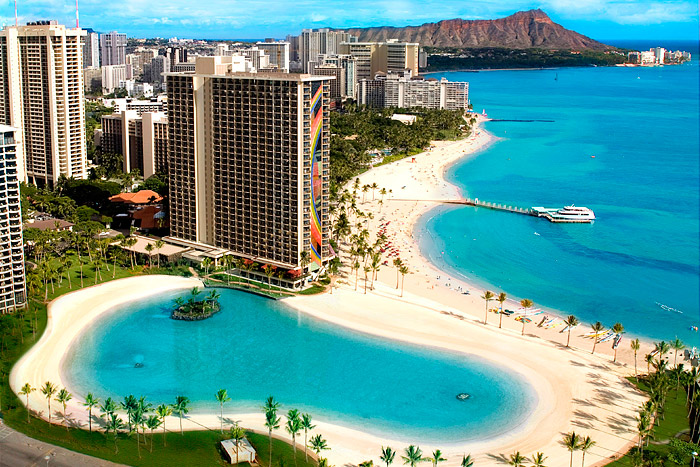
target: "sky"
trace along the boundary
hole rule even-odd
[[[200,2],[189,0],[170,0],[152,3],[146,0],[105,1],[101,0],[80,0],[80,25],[102,32],[115,30],[126,33],[131,37],[242,39],[282,38],[289,34],[298,34],[302,28],[334,27],[404,26],[455,18],[472,19],[493,19],[506,16],[520,10],[541,8],[558,24],[598,40],[643,39],[698,40],[698,0],[542,0],[536,3],[529,0],[244,0],[208,0]],[[75,24],[75,3],[71,0],[16,0],[20,24],[35,20],[56,19],[65,25]],[[0,24],[14,24],[14,0],[0,0]]]

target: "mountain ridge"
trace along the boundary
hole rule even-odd
[[[571,30],[567,29],[551,20],[545,12],[539,9],[520,11],[506,17],[492,20],[477,20],[451,19],[415,26],[397,27],[387,26],[363,28],[347,28],[342,30],[356,36],[360,42],[386,41],[388,39],[397,39],[401,41],[418,43],[422,46],[431,47],[481,48],[494,47],[517,49],[539,48],[546,49],[595,50],[606,50],[614,48]]]

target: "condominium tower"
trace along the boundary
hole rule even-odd
[[[26,303],[24,260],[22,232],[22,223],[20,207],[20,182],[18,170],[18,141],[16,137],[21,133],[18,129],[4,125],[0,125],[0,313],[6,313]]]
[[[100,68],[100,57],[99,34],[88,30],[83,49],[83,68]]]
[[[236,256],[287,269],[297,269],[301,263],[301,252],[305,251],[318,266],[330,258],[328,207],[329,153],[329,78],[299,74],[238,72],[230,57],[198,57],[195,73],[167,74],[171,235],[176,238],[229,250]]]
[[[80,29],[68,29],[54,21],[41,21],[18,27],[7,27],[0,31],[0,123],[20,128],[22,145],[18,149],[19,156],[18,173],[20,180],[28,180],[41,185],[52,185],[62,176],[78,178],[87,178],[87,163],[85,139],[85,110],[82,62],[83,42],[86,32]]]

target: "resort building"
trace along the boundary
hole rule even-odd
[[[320,55],[318,64],[314,64],[312,74],[316,74],[336,76],[337,84],[333,85],[339,88],[339,93],[341,98],[355,98],[357,85],[357,62],[356,58],[350,55]],[[315,73],[319,67],[327,67],[336,68],[341,71],[337,77],[334,72],[327,72]]]
[[[122,82],[133,79],[132,65],[122,64],[124,65],[114,65],[104,66],[101,68],[102,74],[102,88],[104,93],[111,94],[115,89],[127,87]]]
[[[86,178],[88,173],[85,138],[85,113],[83,75],[83,42],[86,32],[81,29],[69,29],[52,21],[40,21],[17,27],[5,27],[0,33],[0,124],[12,125],[22,131],[18,168],[20,180],[27,180],[40,185],[52,185],[63,175],[80,179]]]
[[[103,105],[113,108],[115,113],[122,112],[128,110],[135,110],[139,116],[146,112],[166,112],[167,110],[166,100],[164,96],[158,96],[147,100],[128,98],[106,98],[102,99]],[[153,89],[150,85],[148,88],[144,88],[144,90],[148,89],[152,93]]]
[[[128,35],[114,31],[109,33],[100,35],[100,60],[101,66],[119,65],[126,64],[126,56],[127,36]]]
[[[450,82],[443,78],[439,81],[435,79],[408,78],[408,72],[403,76],[393,73],[384,76],[380,74],[373,80],[362,80],[359,86],[358,103],[372,107],[425,108],[431,109],[468,110],[469,106],[468,92],[469,88],[468,82]]]
[[[329,78],[300,74],[270,73],[245,73],[243,64],[234,62],[232,57],[198,57],[196,73],[167,74],[169,134],[170,218],[172,240],[228,250],[238,257],[288,270],[298,270],[302,264],[301,253],[306,251],[313,264],[320,265],[330,259],[328,199],[329,161]]]
[[[6,313],[24,305],[26,301],[26,289],[24,263],[24,252],[22,232],[22,222],[20,206],[20,181],[18,169],[19,164],[18,157],[20,144],[18,138],[21,133],[19,129],[0,124],[0,313]]]
[[[146,112],[139,115],[136,110],[126,110],[119,113],[102,117],[102,131],[100,139],[100,145],[103,153],[118,154],[123,157],[123,170],[127,173],[137,168],[145,179],[157,173],[167,173],[168,169],[167,160],[167,141],[168,135],[166,114],[159,112]]]

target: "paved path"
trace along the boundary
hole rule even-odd
[[[110,462],[75,452],[30,438],[4,425],[0,419],[0,467],[41,467],[45,466],[78,467],[116,467],[119,465]],[[45,459],[49,456],[48,461]]]

